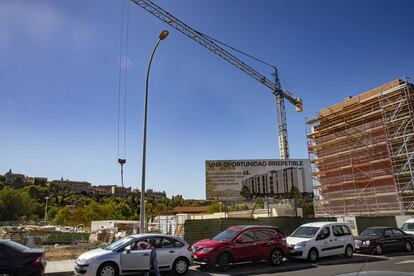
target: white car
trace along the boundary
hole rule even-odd
[[[409,234],[414,235],[414,219],[409,219],[402,225],[401,230],[402,230],[406,233]]]
[[[315,222],[311,223],[305,224],[296,229],[291,235],[287,237],[287,243],[289,247],[289,256],[292,257],[302,259],[307,259],[312,262],[316,262],[320,256],[321,257],[343,254],[350,259],[353,255],[354,249],[354,238],[348,225],[343,223],[333,222]]]
[[[189,244],[183,240],[176,237],[159,234],[139,234],[127,236],[103,248],[94,249],[79,256],[75,263],[75,275],[92,276],[105,276],[109,275],[114,276],[135,274],[139,272],[150,271],[150,259],[151,249],[137,250],[137,243],[143,241],[152,244],[155,248],[157,256],[158,265],[161,271],[172,271],[179,275],[184,275],[192,264],[192,259],[191,250]]]

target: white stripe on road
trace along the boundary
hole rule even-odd
[[[406,260],[404,261],[403,261],[395,263],[396,264],[407,264],[414,263],[414,260]]]

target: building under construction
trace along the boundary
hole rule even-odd
[[[308,150],[312,168],[315,193],[315,213],[317,217],[330,216],[365,215],[369,216],[378,215],[414,215],[413,167],[414,163],[414,86],[406,79],[393,81],[354,97],[350,97],[339,103],[320,111],[316,118],[307,119],[308,129]]]

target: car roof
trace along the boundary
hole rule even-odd
[[[263,228],[270,229],[278,229],[278,227],[266,225],[239,225],[237,226],[233,226],[229,227],[229,228],[241,230],[252,229],[262,228],[263,230]]]
[[[397,227],[393,227],[381,226],[376,226],[372,227],[365,228],[367,229],[389,229],[392,228],[390,229],[395,228]]]
[[[406,223],[414,223],[414,218],[410,219],[409,219],[404,222]]]
[[[315,222],[307,223],[300,226],[318,227],[322,227],[332,225],[349,225],[346,223],[330,221],[325,221],[321,222]]]
[[[146,233],[142,234],[135,234],[129,235],[130,237],[137,238],[154,237],[159,237],[172,238],[181,241],[185,242],[184,240],[178,237],[170,235],[154,233]]]

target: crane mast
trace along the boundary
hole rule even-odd
[[[177,30],[201,45],[220,57],[251,77],[252,77],[270,89],[274,95],[276,100],[277,122],[280,158],[283,159],[288,159],[289,155],[287,127],[285,104],[284,99],[286,99],[295,106],[297,112],[302,112],[302,100],[299,98],[295,98],[292,94],[287,91],[283,91],[281,85],[276,67],[274,67],[274,74],[273,72],[274,81],[267,78],[262,74],[239,59],[215,43],[207,36],[195,30],[149,0],[130,0],[145,10],[171,26]]]

